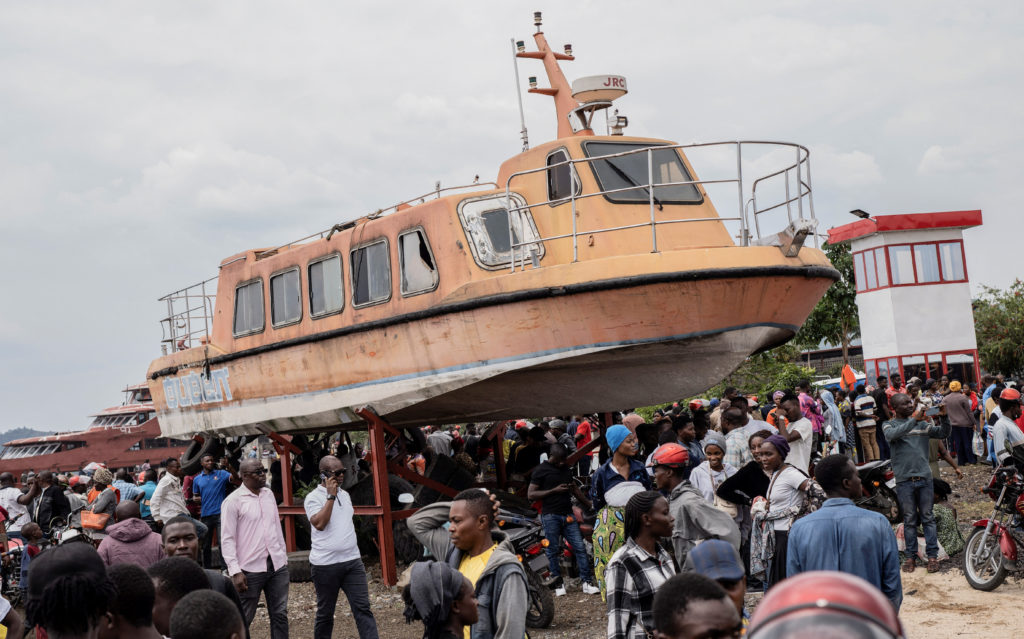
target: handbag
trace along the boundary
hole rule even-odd
[[[738,516],[739,512],[737,505],[718,496],[717,491],[723,482],[713,483],[714,493],[713,506],[717,509],[725,513],[734,519]]]
[[[972,446],[974,454],[978,456],[982,456],[985,455],[985,443],[980,433],[975,430],[972,441]]]
[[[110,513],[95,513],[84,509],[81,513],[81,523],[83,528],[95,530],[103,530],[105,529],[110,517]]]

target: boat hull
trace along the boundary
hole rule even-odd
[[[196,348],[191,360],[180,359],[173,367],[150,371],[151,386],[164,436],[185,437],[201,431],[228,435],[333,429],[362,421],[353,411],[368,405],[397,425],[448,423],[619,409],[668,401],[702,392],[732,371],[750,354],[784,342],[796,332],[837,274],[832,268],[821,265],[652,274],[495,295],[437,307],[429,312],[318,335],[250,352],[221,354]]]
[[[55,472],[74,472],[80,470],[86,463],[97,462],[105,464],[112,469],[137,467],[147,460],[155,467],[170,457],[179,457],[188,447],[178,445],[149,448],[151,441],[161,437],[161,428],[157,419],[151,419],[142,424],[128,429],[110,428],[97,428],[76,432],[70,432],[18,441],[21,446],[30,443],[45,444],[60,441],[74,441],[77,447],[48,454],[4,459],[0,462],[0,469],[13,473],[17,479],[24,473],[48,470]]]

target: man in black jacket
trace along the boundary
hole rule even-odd
[[[52,472],[48,471],[43,471],[35,478],[40,490],[40,495],[36,499],[32,509],[33,520],[41,527],[44,536],[49,534],[50,524],[55,518],[67,518],[70,514],[70,506],[63,489],[55,484]]]

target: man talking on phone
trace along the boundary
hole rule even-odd
[[[906,547],[906,559],[903,568],[903,572],[913,572],[916,566],[917,548],[917,527],[919,522],[924,530],[928,572],[935,572],[939,570],[937,530],[933,512],[934,493],[931,470],[929,466],[929,439],[946,439],[952,433],[944,404],[934,411],[934,415],[925,416],[926,408],[922,407],[915,411],[913,400],[907,394],[895,393],[891,400],[894,417],[882,424],[884,435],[891,448],[893,472],[895,476],[897,497],[903,510],[904,536]],[[930,417],[936,418],[938,425],[926,420]]]
[[[311,525],[311,548],[309,557],[313,582],[317,599],[317,610],[314,623],[314,639],[328,639],[332,636],[335,610],[340,589],[345,592],[360,639],[378,639],[376,622],[370,607],[366,572],[359,553],[353,522],[353,505],[347,492],[340,488],[346,470],[340,459],[334,456],[326,456],[321,459],[319,466],[321,484],[304,499],[304,508]]]

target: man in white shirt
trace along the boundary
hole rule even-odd
[[[811,421],[802,414],[799,397],[788,391],[778,403],[786,418],[788,425],[777,421],[779,428],[779,435],[784,436],[792,448],[785,462],[795,467],[804,473],[808,473],[812,448],[813,427]]]
[[[759,431],[767,430],[774,434],[778,434],[778,429],[774,426],[765,421],[756,418],[752,416],[750,403],[745,396],[738,395],[731,400],[730,404],[730,408],[738,408],[742,413],[743,420],[740,426],[744,431],[748,437]]]
[[[998,399],[1000,414],[999,419],[992,428],[993,444],[996,456],[1001,464],[1012,455],[1006,448],[1007,444],[1012,447],[1017,445],[1024,444],[1024,434],[1014,421],[1020,417],[1022,409],[1021,402],[1021,393],[1013,388],[1005,388],[1000,394]]]
[[[14,485],[15,479],[12,473],[3,471],[0,475],[0,504],[7,512],[11,523],[7,531],[7,537],[22,539],[21,532],[22,526],[31,521],[28,511],[28,505],[39,491],[37,489],[24,493]]]
[[[339,488],[346,472],[343,463],[336,456],[325,456],[319,463],[321,484],[307,495],[304,501],[304,508],[311,524],[311,548],[309,558],[314,586],[317,596],[317,610],[314,626],[314,639],[329,639],[332,635],[335,611],[339,590],[345,591],[360,639],[378,639],[377,626],[370,605],[366,573],[359,553],[353,522],[353,505],[347,492]]]
[[[190,516],[185,503],[180,479],[181,471],[180,462],[174,458],[168,458],[165,462],[165,473],[159,482],[150,500],[150,512],[158,530],[162,527],[163,523],[178,515]],[[200,521],[193,518],[200,539],[202,540],[208,533],[208,527]]]

